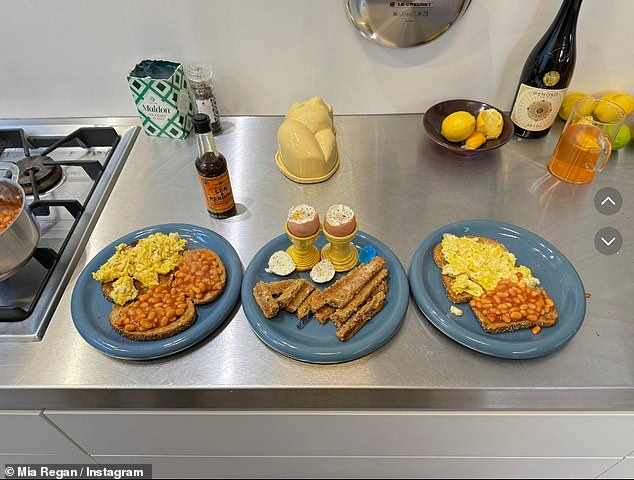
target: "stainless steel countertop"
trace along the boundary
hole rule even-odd
[[[139,135],[46,332],[41,342],[0,344],[0,408],[305,408],[550,409],[628,410],[634,408],[634,254],[631,217],[634,212],[634,150],[616,152],[605,170],[591,184],[576,186],[558,182],[544,169],[561,127],[560,123],[545,139],[531,141],[514,138],[500,150],[472,158],[451,157],[425,136],[421,115],[335,116],[341,164],[338,172],[324,184],[300,185],[287,180],[275,167],[276,133],[282,117],[224,117],[224,132],[216,141],[227,158],[240,215],[227,220],[213,220],[206,212],[193,163],[196,153],[195,140],[165,140]],[[88,345],[74,329],[70,312],[70,298],[77,275],[97,252],[118,237],[144,226],[172,222],[194,223],[219,232],[235,246],[245,268],[261,246],[283,231],[283,220],[290,204],[307,202],[323,212],[331,203],[342,202],[355,208],[363,230],[380,239],[392,249],[407,270],[416,247],[433,229],[458,220],[481,218],[513,223],[537,233],[558,247],[576,267],[591,297],[582,329],[564,349],[539,359],[520,361],[496,359],[461,347],[432,326],[411,301],[403,327],[388,344],[366,357],[344,364],[324,366],[300,363],[272,351],[253,334],[241,307],[209,338],[179,355],[148,362],[119,361],[105,356]],[[625,242],[619,255],[603,256],[594,249],[594,233],[608,224],[620,230]],[[611,216],[600,215],[593,203],[596,192],[605,185],[619,189],[625,201],[621,212]]]

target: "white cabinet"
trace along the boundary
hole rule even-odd
[[[468,412],[366,411],[335,412],[329,411],[261,411],[255,412],[211,411],[46,411],[45,415],[90,455],[252,456],[333,457],[349,456],[522,457],[623,458],[634,449],[634,414],[566,413],[474,413]]]
[[[634,456],[628,456],[597,478],[604,479],[629,479],[634,478]]]
[[[25,464],[96,463],[87,455],[64,434],[38,411],[0,411],[0,478],[5,478],[4,471],[4,465],[13,463],[18,464]]]
[[[154,478],[291,478],[426,478],[593,478],[613,464],[615,459],[529,458],[421,457],[212,457],[94,456],[99,463],[118,463],[151,464]]]
[[[35,454],[60,455],[85,455],[82,451],[57,428],[38,411],[0,411],[0,455]]]

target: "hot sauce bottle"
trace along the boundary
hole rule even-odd
[[[208,212],[215,218],[227,218],[236,214],[236,209],[232,191],[226,159],[217,149],[211,130],[211,123],[208,115],[199,113],[193,116],[193,124],[198,150],[198,156],[195,162]]]

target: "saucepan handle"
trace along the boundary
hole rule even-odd
[[[4,171],[1,178],[9,178],[10,179],[17,183],[19,176],[19,168],[15,163],[6,161],[0,161],[0,172]],[[11,175],[7,177],[7,172]]]

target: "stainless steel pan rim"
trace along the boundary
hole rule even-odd
[[[461,18],[470,4],[472,0],[430,0],[408,1],[374,0],[346,0],[346,8],[349,19],[363,37],[377,44],[390,48],[409,48],[418,46],[428,43],[442,35],[457,21]]]
[[[11,172],[11,179],[0,178],[0,185],[4,185],[15,194],[19,195],[21,199],[20,206],[20,212],[8,227],[0,233],[0,281],[7,279],[17,272],[20,268],[30,260],[36,248],[40,238],[40,231],[38,223],[26,202],[25,192],[15,179],[19,176],[17,166],[11,162],[0,161],[0,170]]]

